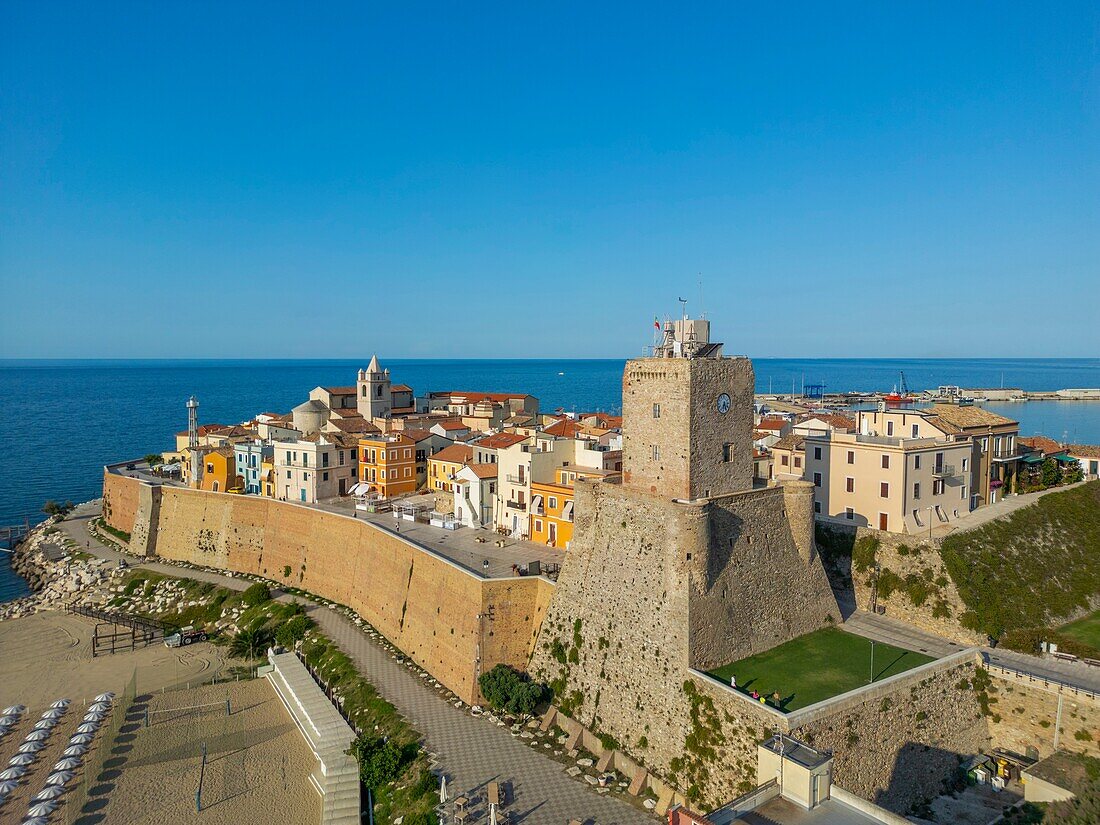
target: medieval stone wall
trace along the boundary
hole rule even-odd
[[[1019,675],[991,667],[992,685],[990,689],[991,708],[990,729],[994,745],[1019,754],[1042,758],[1050,755],[1057,749],[1100,757],[1100,698],[1092,694],[1058,686],[1034,677]]]
[[[112,473],[105,469],[103,476],[103,517],[106,524],[129,535],[133,533],[135,516],[137,512],[140,485],[137,480],[123,475]]]
[[[554,586],[544,578],[483,579],[397,535],[360,520],[272,499],[161,486],[159,513],[136,516],[136,521],[152,521],[155,555],[216,568],[260,575],[349,606],[409,656],[467,702],[480,701],[476,680],[478,673],[502,662],[524,670]],[[112,481],[111,490],[123,501],[142,499],[138,480],[122,479],[136,488],[120,494],[120,485]]]

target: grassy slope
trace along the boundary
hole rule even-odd
[[[868,684],[871,672],[871,644],[868,639],[833,628],[825,628],[797,638],[775,648],[714,670],[711,674],[728,684],[731,676],[736,674],[738,688],[747,692],[756,690],[768,698],[777,690],[781,697],[780,709],[791,711]],[[931,661],[931,657],[877,642],[874,647],[874,677],[877,681]]]
[[[968,610],[961,618],[964,626],[998,637],[1005,629],[1047,626],[1088,606],[1090,599],[1100,593],[1100,480],[1063,492],[1048,494],[1030,506],[977,529],[949,536],[943,543],[942,558]]]
[[[1100,610],[1083,618],[1059,628],[1061,632],[1094,648],[1100,649]]]

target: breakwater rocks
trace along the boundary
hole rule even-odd
[[[84,596],[122,573],[108,561],[94,558],[80,551],[78,547],[58,526],[56,516],[35,527],[12,553],[11,565],[14,572],[26,580],[32,591],[31,595],[0,605],[0,620],[19,618],[42,610],[59,609],[76,600],[85,601]]]

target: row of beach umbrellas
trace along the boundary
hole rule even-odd
[[[61,758],[55,763],[45,781],[44,788],[32,798],[24,825],[45,825],[49,817],[58,806],[66,784],[72,780],[99,728],[111,709],[114,693],[108,692],[96,696],[75,732],[70,738]],[[56,701],[42,716],[9,764],[8,768],[0,773],[0,803],[18,787],[19,781],[40,750],[45,746],[45,741],[70,704],[70,699]],[[6,709],[1,718],[7,718],[9,710],[17,708],[16,717],[26,709],[21,706]]]

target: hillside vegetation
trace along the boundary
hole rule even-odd
[[[1006,631],[1028,628],[1043,628],[1060,622],[1094,603],[1100,593],[1100,480],[1070,490],[1046,495],[1029,506],[977,529],[949,536],[942,544],[941,557],[967,609],[959,619],[965,627],[999,637]]]

